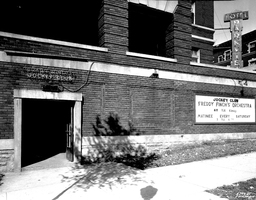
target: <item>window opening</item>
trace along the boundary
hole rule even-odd
[[[224,52],[224,60],[230,60],[232,58],[231,54],[231,50],[228,50]]]
[[[256,41],[253,41],[249,43],[248,46],[248,53],[255,51],[256,51]]]
[[[220,62],[224,61],[223,55],[219,55],[221,56],[218,56],[218,62]]]
[[[55,4],[44,2],[32,2],[26,3],[23,1],[18,1],[10,3],[5,3],[1,4],[1,8],[0,17],[3,19],[0,27],[0,31],[31,36],[64,41],[77,43],[89,45],[98,46],[98,20],[99,12],[102,0],[95,0],[91,1],[87,1],[85,4],[83,2],[77,3],[63,2]]]
[[[254,65],[256,65],[256,58],[253,58],[248,61],[249,65],[249,66]]]
[[[191,7],[191,16],[192,24],[195,24],[195,2],[192,2]]]
[[[129,3],[129,51],[132,52],[141,53],[159,56],[166,56],[166,32],[168,28],[172,21],[173,15],[172,13],[169,13],[155,9],[139,4]]]
[[[192,48],[191,52],[192,62],[200,63],[200,49],[196,48]]]

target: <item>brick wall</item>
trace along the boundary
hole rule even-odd
[[[222,69],[218,69],[204,68],[195,66],[191,67],[190,65],[184,65],[180,63],[181,57],[178,60],[178,64],[166,61],[162,61],[151,59],[128,56],[119,54],[115,54],[107,52],[103,52],[84,49],[51,44],[36,42],[31,41],[0,36],[0,50],[10,50],[39,53],[44,54],[49,54],[65,56],[70,57],[71,61],[76,57],[83,59],[87,59],[93,61],[131,66],[138,67],[156,69],[172,70],[173,71],[182,72],[205,75],[213,74],[219,77],[242,78],[240,79],[254,80],[255,75],[240,72],[226,71],[226,69],[224,74]],[[198,40],[193,39],[194,42]]]
[[[132,121],[136,127],[145,135],[168,134],[189,134],[212,133],[252,132],[256,129],[256,125],[196,125],[194,122],[194,100],[195,94],[215,95],[224,96],[240,96],[240,91],[238,88],[234,89],[234,86],[229,86],[210,84],[195,83],[191,82],[156,79],[141,77],[99,73],[95,73],[92,80],[102,79],[106,81],[101,85],[94,83],[84,91],[87,97],[84,104],[86,109],[90,109],[89,113],[91,117],[87,117],[84,112],[84,135],[93,135],[92,124],[95,124],[97,114],[101,114],[103,118],[107,116],[109,112],[115,112],[120,116],[122,125],[127,128],[128,121]],[[245,96],[250,97],[256,95],[256,89],[245,88]],[[93,108],[86,105],[94,105]],[[92,87],[94,93],[90,92]]]
[[[200,62],[203,63],[209,64],[213,64],[213,42],[205,41],[206,40],[201,40],[194,38],[192,40],[192,46],[197,48],[200,49]]]
[[[22,89],[24,88],[29,89],[33,89],[42,90],[42,85],[46,83],[42,81],[37,81],[27,78],[24,74],[24,68],[28,69],[38,67],[34,65],[33,66],[29,65],[22,64],[10,63],[0,62],[0,89],[1,93],[0,98],[0,139],[14,139],[14,110],[13,89]],[[77,77],[75,84],[66,83],[65,85],[71,89],[77,88],[83,83],[87,76],[86,72],[78,72],[77,70],[73,70],[73,71]],[[50,69],[47,67],[39,67],[42,69]],[[61,70],[68,72],[70,70],[64,69]],[[50,70],[54,70],[53,68]]]
[[[124,54],[128,49],[128,2],[125,0],[113,1],[115,0],[103,0],[102,2],[102,6],[100,12],[99,20],[98,27],[99,25],[100,46],[109,48],[109,50],[113,53],[120,53]]]
[[[248,132],[256,130],[254,125],[237,125],[233,126],[225,125],[194,125],[194,95],[198,93],[203,94],[236,96],[240,96],[240,90],[234,90],[234,86],[229,86],[178,81],[163,79],[154,79],[147,77],[120,75],[113,73],[106,73],[92,72],[90,75],[90,84],[79,91],[84,94],[83,111],[83,135],[93,135],[92,125],[95,121],[97,114],[101,115],[103,118],[107,116],[109,112],[115,112],[119,114],[122,124],[126,127],[129,120],[133,122],[137,128],[141,130],[144,134],[176,134],[224,132]],[[128,46],[127,39],[127,1],[103,0],[101,10],[101,15],[99,19],[99,27],[101,39],[101,46],[109,48],[109,52],[104,52],[66,46],[6,37],[0,36],[0,51],[10,50],[44,54],[48,54],[64,56],[71,60],[79,58],[94,61],[130,67],[137,67],[155,69],[161,69],[186,73],[235,79],[243,79],[255,81],[256,75],[242,72],[194,66],[189,65],[191,57],[191,46],[200,48],[202,56],[201,60],[206,63],[210,63],[212,52],[209,42],[198,40],[191,37],[192,33],[198,34],[209,37],[211,33],[208,31],[201,32],[197,29],[191,27],[191,4],[186,1],[179,1],[178,6],[173,17],[173,22],[166,37],[168,46],[168,52],[170,57],[176,58],[178,62],[174,63],[152,59],[127,56],[125,52]],[[0,91],[2,92],[0,96],[0,139],[13,139],[13,89],[25,88],[42,90],[42,82],[38,82],[27,79],[21,72],[23,67],[31,68],[31,65],[0,62]],[[77,76],[75,84],[66,84],[69,88],[74,89],[79,87],[87,77],[87,71],[72,70]],[[255,96],[256,91],[252,88],[245,88],[245,96]],[[209,27],[206,19],[198,24]],[[201,7],[206,6],[206,3],[199,3]],[[211,8],[211,4],[206,10]]]
[[[211,84],[161,79],[156,79],[148,77],[133,76],[110,73],[91,72],[88,85],[79,91],[83,93],[84,98],[83,107],[83,136],[95,134],[91,125],[96,123],[96,116],[99,115],[103,118],[107,117],[110,111],[118,114],[121,120],[121,123],[126,129],[129,121],[133,122],[136,128],[146,135],[165,134],[184,134],[217,133],[248,132],[253,132],[256,126],[251,124],[243,125],[198,125],[194,123],[194,98],[195,94],[213,95],[222,96],[231,96],[240,97],[240,89],[230,86]],[[1,139],[13,139],[13,89],[23,88],[32,89],[42,89],[43,81],[34,81],[27,78],[20,70],[24,67],[30,68],[30,65],[5,63],[1,62],[1,90],[4,91],[0,98],[1,107],[0,134]],[[78,76],[74,84],[64,84],[71,89],[78,88],[86,79],[87,75],[87,71],[71,70]],[[256,89],[250,88],[244,88],[244,93],[245,97],[252,97],[256,95]],[[256,77],[252,73],[251,77]],[[36,67],[42,68],[41,65]]]
[[[2,139],[6,139],[13,138],[13,117],[14,113],[13,104],[13,100],[12,95],[13,97],[13,92],[12,88],[14,88],[16,84],[15,75],[16,74],[15,70],[10,64],[6,63],[1,63],[0,68],[1,68],[0,75],[0,89],[1,93],[0,98],[0,138]]]
[[[166,51],[167,57],[172,57],[178,59],[181,63],[188,64],[191,60],[191,35],[192,31],[191,22],[191,3],[184,1],[179,1],[173,17],[173,23],[169,26],[168,31],[166,38],[166,45],[167,49]]]
[[[192,26],[192,34],[195,35],[202,37],[209,38],[209,39],[213,39],[214,30],[210,30],[195,26]]]
[[[195,22],[197,25],[206,26],[204,27],[214,28],[214,1],[196,1],[195,4]]]

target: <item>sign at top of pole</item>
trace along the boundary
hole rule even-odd
[[[242,23],[243,20],[247,20],[249,18],[248,13],[248,11],[237,11],[239,12],[228,13],[230,14],[225,14],[224,18],[224,22],[230,22],[230,27],[232,43],[232,56],[231,67],[236,68],[241,68],[243,67],[242,52],[242,32],[243,28]]]
[[[248,11],[237,11],[239,12],[228,13],[230,14],[225,14],[224,18],[224,22],[228,22],[232,20],[242,19],[245,20],[249,19],[249,16]]]

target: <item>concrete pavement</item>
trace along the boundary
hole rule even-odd
[[[85,167],[77,166],[47,169],[5,174],[4,183],[0,188],[0,200],[35,200],[42,199],[46,200],[85,199],[128,200],[174,200],[179,199],[212,200],[220,198],[209,193],[205,192],[205,190],[216,188],[216,187],[250,179],[256,177],[256,152],[254,153],[244,154],[209,160],[195,162],[178,165],[142,170],[138,170],[121,164],[113,163],[105,163],[92,167]]]

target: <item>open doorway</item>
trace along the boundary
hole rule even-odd
[[[23,99],[22,106],[22,115],[21,158],[21,168],[32,166],[39,168],[50,167],[54,166],[68,163],[68,160],[72,162],[73,154],[73,144],[72,140],[73,128],[73,113],[74,103],[73,101],[55,100],[27,99]]]

